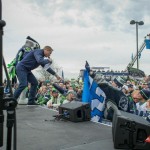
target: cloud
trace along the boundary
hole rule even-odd
[[[135,25],[130,25],[130,20],[134,19],[139,21],[144,20],[144,26],[139,26],[139,48],[145,38],[143,37],[149,33],[150,17],[149,3],[145,0],[141,1],[132,1],[128,0],[124,1],[116,0],[114,4],[113,0],[67,0],[12,0],[14,1],[5,0],[3,3],[3,17],[7,24],[4,28],[4,55],[7,62],[10,62],[15,56],[18,50],[25,42],[26,37],[29,35],[37,40],[41,46],[50,45],[54,48],[54,52],[52,56],[59,65],[67,72],[73,72],[77,76],[79,70],[83,68],[86,60],[93,66],[109,66],[114,69],[124,70],[129,62],[131,58],[132,53],[136,54],[136,36]],[[140,61],[140,66],[147,73],[149,72],[148,65],[150,63],[149,58],[150,53],[145,50],[142,53],[142,57]]]

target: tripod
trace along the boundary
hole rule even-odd
[[[1,72],[0,81],[0,147],[4,146],[3,145],[3,131],[4,115],[3,110],[6,110],[7,112],[7,144],[6,148],[7,150],[11,150],[12,142],[12,128],[14,127],[13,149],[16,150],[16,118],[16,114],[15,109],[17,105],[17,103],[16,99],[13,98],[13,94],[12,89],[9,78],[6,66],[5,61],[3,57],[2,44],[3,28],[6,24],[5,21],[1,20],[2,8],[1,10],[2,6],[1,0],[0,1],[0,74]],[[7,79],[7,83],[9,87],[10,91],[10,96],[8,97],[4,97],[3,77],[3,67],[1,66],[4,66],[4,68],[6,75]]]

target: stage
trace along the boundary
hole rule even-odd
[[[57,114],[57,112],[52,110],[42,108],[42,107],[38,106],[34,106],[18,105],[16,110],[17,116],[17,150],[101,150],[99,149],[106,150],[113,150],[112,132],[112,128],[109,126],[104,125],[97,123],[92,122],[90,121],[84,122],[80,122],[76,123],[64,120],[55,120],[53,116]],[[6,118],[5,119],[4,131],[5,133],[4,146],[0,148],[1,150],[5,150],[6,148]],[[5,112],[5,117],[7,116]]]

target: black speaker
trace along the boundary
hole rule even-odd
[[[75,101],[76,102],[72,102],[64,104],[63,103],[60,107],[59,105],[59,114],[62,115],[63,118],[73,122],[79,122],[86,121],[90,121],[91,117],[91,111],[90,104],[88,103],[79,102]]]
[[[150,150],[150,143],[146,143],[145,141],[150,135],[150,123],[143,118],[139,116],[125,112],[121,111],[115,111],[113,116],[112,131],[113,140],[114,144],[114,148],[125,149],[137,149],[146,150]]]

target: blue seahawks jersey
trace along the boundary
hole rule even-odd
[[[147,110],[146,106],[146,102],[144,103],[140,103],[140,102],[136,104],[136,115],[138,115],[142,117],[148,121],[150,122],[150,111]]]

